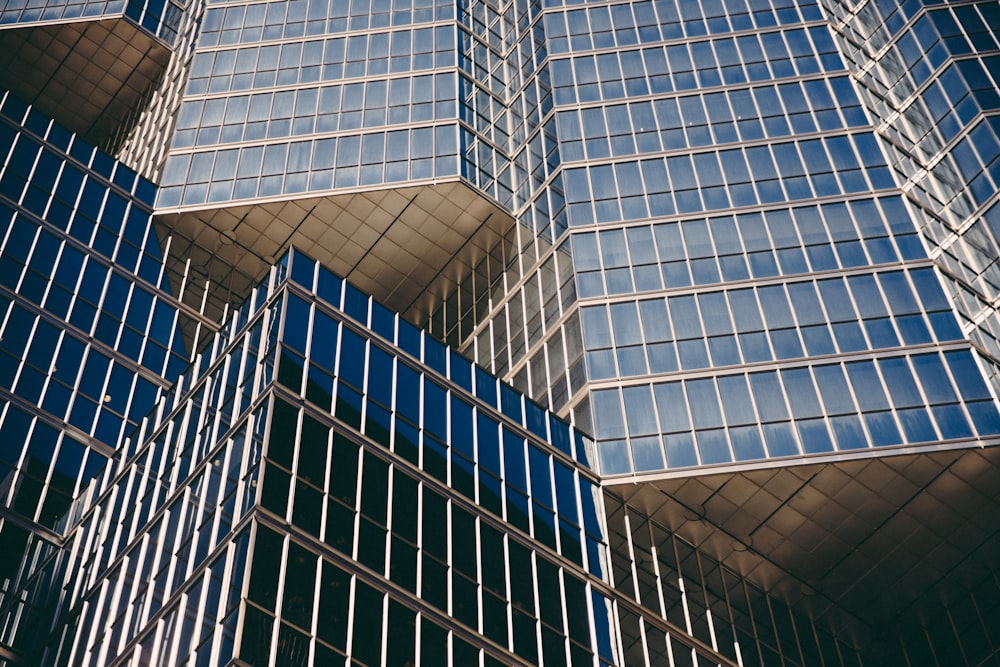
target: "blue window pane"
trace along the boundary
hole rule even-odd
[[[831,451],[834,449],[833,444],[830,439],[829,432],[823,419],[810,419],[796,422],[804,453],[815,453]]]
[[[497,380],[480,368],[475,367],[475,379],[476,383],[475,390],[476,396],[491,406],[497,407]]]
[[[522,424],[522,413],[521,406],[522,396],[515,391],[511,386],[501,382],[500,389],[503,413],[518,424]]]
[[[760,459],[765,457],[765,453],[762,439],[756,426],[731,428],[729,432],[735,456],[737,461],[743,461]]]
[[[610,347],[612,343],[607,311],[604,306],[581,308],[581,315],[585,343],[588,349]]]
[[[684,433],[683,434],[665,435],[663,439],[667,460],[667,464],[669,468],[678,468],[694,466],[698,465],[698,460],[695,453],[693,437],[690,434]]]
[[[854,412],[855,408],[841,365],[818,366],[813,369],[822,397],[827,414],[834,414]]]
[[[725,412],[727,424],[731,425],[746,424],[751,424],[757,421],[747,384],[745,376],[741,375],[720,377],[718,382],[722,405]]]
[[[685,386],[691,408],[694,425],[696,429],[718,427],[723,425],[722,415],[719,407],[718,398],[713,380],[707,379],[686,381]]]
[[[528,450],[531,487],[531,494],[533,499],[549,507],[554,507],[552,492],[552,474],[549,466],[551,458],[529,442]]]
[[[679,367],[675,347],[673,343],[658,343],[647,346],[647,351],[649,360],[650,372],[655,373],[663,373],[676,371]]]
[[[968,421],[963,411],[959,405],[938,405],[931,407],[931,412],[938,427],[941,433],[942,438],[947,439],[972,437],[973,434]]]
[[[797,418],[818,416],[822,414],[813,381],[808,369],[789,369],[781,372],[781,377],[791,405],[793,417]]]
[[[642,385],[634,387],[627,387],[623,389],[623,395],[629,434],[633,436],[652,434],[658,431],[649,385]]]
[[[784,420],[788,416],[781,387],[775,372],[765,372],[761,373],[754,373],[749,376],[756,404],[762,421]]]
[[[484,469],[495,475],[499,476],[501,472],[500,460],[499,429],[498,423],[482,413],[478,413],[476,422],[478,463]]]
[[[527,492],[527,473],[525,459],[525,441],[504,427],[503,436],[504,478],[511,485]]]
[[[932,336],[922,316],[918,315],[896,317],[896,322],[905,344],[910,345],[922,344],[932,342]]]
[[[855,449],[868,448],[869,444],[860,420],[856,415],[846,415],[848,416],[835,417],[829,418],[835,435],[836,446],[838,450],[850,450]]]
[[[926,409],[921,408],[898,410],[898,416],[907,440],[910,442],[926,442],[936,440],[937,436],[932,423]]]
[[[878,318],[864,321],[864,325],[873,348],[895,347],[900,344],[891,321],[887,318]]]
[[[310,305],[296,296],[290,296],[287,301],[286,325],[283,335],[283,341],[292,348],[304,355],[306,351],[306,339],[308,332],[308,325],[310,314]]]
[[[708,344],[713,366],[718,366],[735,365],[740,363],[740,356],[735,336],[730,335],[713,337],[708,340]]]
[[[839,322],[832,325],[835,338],[838,346],[841,352],[850,352],[864,350],[868,348],[868,344],[860,325],[856,322]]]
[[[796,329],[773,330],[770,335],[771,341],[777,358],[782,359],[796,358],[802,356],[803,352]]]
[[[745,361],[749,363],[770,360],[772,356],[766,333],[747,333],[738,335],[740,345]]]
[[[973,359],[970,352],[965,351],[945,352],[945,358],[958,385],[959,390],[965,400],[985,399],[991,397],[977,365]]]
[[[579,523],[579,514],[577,509],[575,476],[573,470],[557,460],[553,460],[554,478],[558,507],[561,517],[574,523]]]
[[[910,407],[923,404],[923,400],[913,380],[913,374],[908,365],[905,358],[879,359],[879,367],[884,377],[895,407]]]
[[[622,440],[599,441],[598,446],[601,469],[602,474],[610,475],[630,472],[630,467],[628,449],[626,442]]]
[[[874,446],[884,446],[900,444],[902,441],[895,420],[890,412],[878,412],[864,415],[865,422],[871,435],[872,442]]]
[[[363,388],[366,351],[367,341],[346,328],[342,332],[338,374],[341,381],[348,383],[358,390]]]
[[[587,352],[586,357],[591,381],[615,377],[617,373],[615,365],[615,356],[613,350],[598,350],[600,351]]]
[[[612,304],[611,309],[611,319],[614,330],[615,344],[619,346],[642,343],[641,330],[634,301],[621,304]]]
[[[656,397],[656,409],[660,416],[660,424],[666,434],[674,431],[685,431],[692,427],[688,417],[687,404],[680,381],[653,385],[653,392]]]
[[[598,438],[612,438],[625,436],[625,429],[618,389],[593,391],[592,396],[594,420],[596,427],[596,434]]]
[[[663,455],[659,437],[644,437],[642,438],[631,438],[632,457],[636,472],[643,471],[662,470],[664,467]]]
[[[967,408],[971,416],[976,429],[980,436],[989,435],[1000,433],[1000,416],[994,403],[987,401],[967,404]]]
[[[791,423],[783,422],[782,423],[766,424],[763,427],[768,450],[771,457],[791,456],[800,454]]]
[[[930,355],[917,355],[911,358],[925,395],[931,403],[949,403],[956,402],[957,398],[940,357],[934,353]]]
[[[868,361],[846,363],[846,368],[862,411],[885,409],[890,406],[883,391],[881,382],[872,362]]]
[[[702,464],[709,464],[730,462],[732,459],[728,446],[725,429],[714,429],[713,430],[699,431],[697,433],[698,448],[701,455]]]

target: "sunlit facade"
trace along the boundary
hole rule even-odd
[[[9,3],[0,12],[0,88],[0,491],[0,659],[12,664],[79,665],[921,665],[990,664],[999,658],[1000,552],[993,525],[1000,485],[997,191],[1000,15],[993,3],[664,1],[451,3],[434,0],[166,2]]]

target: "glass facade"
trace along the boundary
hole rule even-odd
[[[1000,473],[997,194],[1000,16],[993,3],[615,0],[461,0],[215,0],[166,3],[12,3],[0,10],[0,57],[19,64],[0,76],[0,241],[0,663],[37,665],[733,665],[992,664],[999,602],[994,516]]]
[[[554,30],[550,56],[562,172],[589,391],[569,400],[576,419],[596,436],[602,474],[612,475],[969,437],[971,420],[980,419],[982,437],[997,432],[994,400],[987,397],[980,417],[960,417],[945,407],[934,420],[935,399],[920,390],[914,358],[945,371],[941,347],[966,341],[891,170],[819,6],[802,3],[787,8],[752,11],[727,5],[688,10],[673,4],[624,5],[546,12],[545,27]],[[950,369],[961,388],[926,379],[952,396],[989,395],[968,348],[948,352],[962,366]]]
[[[991,117],[998,108],[996,44],[997,11],[987,3],[971,3],[957,8],[907,3],[897,7],[872,6],[849,19],[833,6],[829,10],[841,20],[837,31],[852,71],[866,71],[859,79],[867,106],[881,123],[894,170],[909,183],[906,192],[916,222],[942,271],[965,330],[981,350],[992,381],[996,383],[997,327],[995,310],[987,304],[994,298],[996,279],[995,200],[995,164],[1000,151]],[[868,55],[877,51],[881,54],[876,59]]]
[[[458,132],[455,7],[441,2],[420,7],[408,2],[381,8],[325,2],[227,3],[206,8],[157,204],[166,208],[446,177],[457,175]]]
[[[614,592],[599,479],[584,463],[589,440],[374,302],[302,254],[291,253],[163,398],[61,521],[70,548],[37,550],[21,586],[32,593],[7,631],[37,632],[29,614],[55,604],[58,620],[55,631],[32,636],[30,657],[46,664],[128,664],[132,659],[164,663],[335,664],[350,657],[354,664],[617,664],[624,640],[610,611],[624,604],[635,622],[644,614]],[[647,620],[662,637],[657,651],[726,665],[713,649],[668,620]]]
[[[0,536],[7,552],[0,577],[9,580],[16,571],[19,557],[11,555],[38,539],[57,541],[56,523],[107,459],[187,365],[188,351],[198,335],[199,315],[180,307],[169,291],[162,250],[151,226],[154,185],[5,92],[0,107],[0,214],[3,232],[0,247],[0,435],[3,484]]]

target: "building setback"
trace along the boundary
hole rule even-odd
[[[0,661],[29,665],[985,665],[1000,663],[1000,544],[995,523],[1000,485],[997,163],[1000,98],[1000,13],[994,3],[681,2],[666,0],[563,3],[416,0],[6,4],[0,14],[0,406]]]

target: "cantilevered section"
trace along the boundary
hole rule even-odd
[[[111,151],[124,135],[130,119],[144,104],[150,92],[159,80],[169,60],[170,52],[167,46],[127,20],[113,19],[0,30],[0,62],[7,63],[2,69],[0,84],[88,141]]]
[[[161,212],[156,218],[162,232],[169,229],[172,246],[164,250],[172,260],[172,283],[186,275],[204,276],[214,287],[208,294],[187,292],[180,297],[213,318],[228,307],[241,302],[279,256],[293,245],[347,278],[353,284],[412,321],[423,321],[437,302],[477,263],[514,222],[510,215],[461,181],[403,188],[383,189],[192,211]]]
[[[169,1],[144,7],[123,2],[76,4],[49,2],[46,6],[29,8],[18,2],[6,3],[0,14],[0,85],[91,143],[113,153],[141,112],[153,89],[159,82],[169,61],[178,23],[184,9]]]
[[[1000,492],[1000,447],[991,446],[891,455],[867,456],[824,463],[767,466],[639,482],[639,478],[606,481],[606,488],[665,528],[680,535],[757,584],[823,622],[840,635],[853,638],[877,652],[879,642],[905,638],[925,625],[940,622],[953,602],[973,591],[1000,566],[1000,543],[992,511]]]

